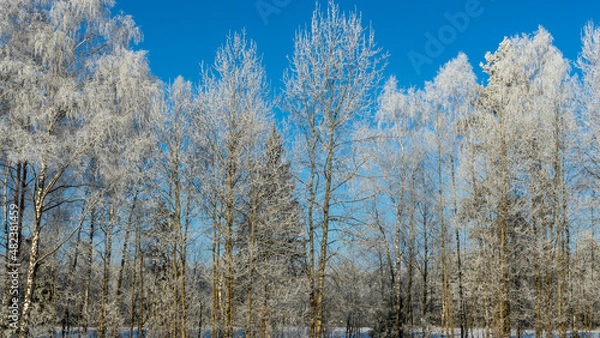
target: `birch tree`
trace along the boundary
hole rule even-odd
[[[126,125],[125,121],[132,118],[133,111],[126,109],[108,109],[99,105],[91,87],[94,80],[105,76],[103,63],[109,62],[107,67],[119,74],[115,97],[125,101],[130,97],[127,89],[137,85],[137,77],[128,78],[124,72],[146,66],[142,52],[135,53],[128,50],[130,44],[141,36],[129,16],[111,16],[110,9],[112,3],[105,1],[58,1],[50,3],[36,1],[14,2],[3,2],[2,36],[6,40],[2,48],[2,60],[0,66],[8,79],[6,90],[1,94],[11,101],[9,109],[2,115],[3,123],[12,126],[12,130],[8,158],[9,163],[28,163],[34,180],[34,188],[32,200],[32,218],[30,227],[31,243],[25,281],[22,314],[20,325],[20,338],[27,335],[36,278],[36,269],[49,252],[39,252],[42,245],[45,214],[54,202],[51,197],[64,192],[72,186],[63,181],[66,173],[77,170],[84,162],[85,157],[106,140],[110,132]],[[58,247],[75,233],[70,229],[68,234],[58,242]],[[50,246],[49,253],[59,248]],[[121,63],[130,65],[120,68]]]
[[[308,276],[310,288],[310,337],[319,337],[323,336],[323,309],[325,280],[330,242],[330,228],[342,226],[343,220],[339,217],[345,203],[342,198],[342,192],[363,164],[353,155],[352,146],[360,141],[360,136],[354,135],[352,129],[357,121],[363,119],[373,103],[370,97],[378,82],[382,65],[379,50],[375,45],[372,33],[362,26],[360,17],[357,13],[343,14],[334,2],[330,1],[325,12],[316,7],[309,27],[296,33],[294,53],[290,60],[290,67],[285,79],[285,104],[299,136],[297,149],[301,155],[299,173],[307,223],[309,267]]]
[[[599,145],[597,136],[600,129],[600,28],[591,21],[583,28],[582,43],[582,49],[577,64],[583,75],[579,90],[578,100],[582,113],[580,127],[578,131],[581,141],[580,145],[581,173],[578,183],[581,209],[577,213],[583,215],[582,224],[589,224],[582,237],[578,242],[576,251],[578,259],[574,259],[575,269],[579,270],[578,287],[579,309],[580,327],[590,331],[597,321],[598,305],[600,301],[597,285],[592,281],[597,280],[598,272],[598,250],[597,246],[599,233],[598,226],[598,198],[600,172]]]
[[[556,315],[556,324],[562,336],[566,335],[567,323],[566,314],[569,310],[565,302],[568,286],[568,275],[567,271],[569,232],[567,208],[566,174],[565,163],[569,150],[568,135],[572,119],[570,110],[568,64],[557,49],[551,44],[552,39],[547,31],[540,29],[533,37],[525,36],[504,40],[495,54],[487,54],[484,71],[490,75],[489,81],[482,93],[483,106],[493,117],[486,129],[490,158],[486,187],[489,191],[488,196],[497,206],[493,213],[496,251],[498,259],[497,324],[496,331],[503,336],[508,336],[516,314],[511,314],[511,308],[517,308],[516,299],[511,296],[515,280],[522,280],[519,274],[524,272],[510,258],[519,245],[514,235],[522,236],[527,232],[550,235],[549,241],[542,240],[543,251],[552,253],[548,261],[539,265],[539,269],[552,268],[549,272],[538,272],[538,290],[536,297],[541,305],[542,292],[552,294],[556,284]],[[530,200],[521,198],[529,194]],[[541,260],[547,257],[542,253]],[[546,329],[552,331],[552,325]]]
[[[261,147],[265,140],[268,114],[270,108],[266,99],[267,90],[264,71],[254,43],[247,40],[245,34],[236,34],[228,37],[226,42],[218,51],[212,70],[206,72],[203,76],[199,98],[196,102],[198,113],[195,117],[194,126],[197,131],[195,140],[204,150],[200,158],[196,182],[205,200],[205,211],[213,229],[213,283],[213,300],[211,324],[213,337],[222,330],[225,337],[232,338],[235,323],[236,303],[235,287],[236,275],[234,260],[234,239],[241,222],[243,200],[249,193],[249,173],[253,170],[252,165],[257,163]]]
[[[458,134],[460,120],[468,118],[471,109],[476,87],[475,76],[466,56],[462,53],[442,67],[433,81],[426,84],[425,92],[425,99],[430,110],[432,128],[434,132],[435,146],[437,173],[438,205],[438,217],[440,236],[442,275],[442,317],[446,335],[454,331],[454,311],[458,311],[459,327],[463,338],[466,328],[464,315],[465,309],[462,278],[461,245],[458,213],[459,209],[457,178],[458,154],[462,135]],[[456,276],[458,280],[458,305],[454,305],[450,281],[452,274],[448,247],[452,242],[450,238],[452,227],[454,227],[456,267]]]
[[[161,151],[153,162],[153,167],[149,170],[153,171],[152,187],[160,199],[159,219],[166,223],[166,238],[162,238],[168,243],[168,269],[170,284],[171,299],[173,306],[170,316],[172,320],[168,324],[169,336],[186,338],[188,330],[188,301],[186,280],[187,266],[188,242],[191,220],[194,215],[193,206],[196,200],[191,184],[192,172],[194,168],[193,157],[196,153],[195,145],[191,140],[193,105],[192,84],[179,76],[172,85],[167,86],[165,96],[162,100],[157,101],[158,116],[154,122],[155,134],[154,139]]]
[[[390,286],[388,315],[391,321],[387,326],[387,334],[402,336],[410,321],[410,311],[412,307],[413,281],[415,263],[416,195],[415,183],[417,173],[424,160],[423,133],[422,128],[427,117],[423,110],[425,106],[422,101],[423,92],[413,89],[405,91],[397,88],[396,78],[391,78],[385,85],[382,93],[379,98],[379,109],[376,114],[377,128],[377,140],[369,145],[368,152],[375,154],[370,160],[367,171],[371,177],[365,184],[367,189],[375,196],[377,230],[381,235],[386,268]],[[402,284],[406,284],[405,290]]]

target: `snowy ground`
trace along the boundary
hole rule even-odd
[[[420,331],[413,331],[412,338],[443,338],[444,336],[441,331],[436,329],[429,332],[425,335]],[[76,330],[69,332],[63,332],[58,328],[52,338],[83,338],[83,336],[78,334]],[[327,338],[346,338],[346,328],[336,328],[327,333]],[[306,334],[305,330],[291,330],[281,338],[304,338]],[[600,329],[589,332],[586,331],[580,332],[579,338],[600,338]],[[129,329],[122,329],[121,338],[142,338],[135,329],[133,335],[129,337]],[[370,328],[361,328],[359,337],[354,336],[351,338],[369,338]],[[484,338],[485,336],[483,329],[476,329],[469,338]],[[521,338],[535,338],[535,332],[532,330],[526,330],[522,332]],[[86,338],[98,338],[97,332],[94,329],[90,329]],[[146,333],[143,338],[155,338],[161,336],[149,333]],[[202,335],[202,338],[210,338],[210,330],[205,330]],[[244,338],[243,331],[237,331],[235,335],[238,338]],[[456,328],[455,333],[456,337],[460,337],[460,330]],[[198,337],[196,331],[189,338],[194,338]],[[50,335],[43,335],[37,337],[50,338]],[[571,332],[567,332],[567,338],[572,337]],[[516,331],[514,331],[512,336],[516,338]],[[557,332],[552,338],[559,337]]]
[[[598,329],[590,332],[582,331],[579,334],[579,338],[600,338],[600,331]],[[444,337],[443,330],[438,328],[436,328],[427,334],[425,338],[440,338]],[[472,332],[469,332],[469,338],[485,338],[485,333],[484,329],[476,329]],[[535,338],[535,330],[525,330],[521,332],[521,338]],[[423,337],[423,332],[417,331],[413,331],[412,338],[419,338]],[[460,337],[460,329],[456,328],[455,331],[455,337]],[[516,338],[518,333],[514,329],[511,336]],[[551,337],[554,338],[559,337],[558,331]],[[572,336],[571,332],[568,332],[566,337],[571,338]]]

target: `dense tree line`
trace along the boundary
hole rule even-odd
[[[460,54],[441,68],[436,77],[421,88],[399,89],[396,78],[382,79],[387,56],[375,45],[373,32],[362,25],[359,13],[343,13],[333,2],[315,10],[308,26],[298,31],[281,93],[274,99],[256,45],[243,33],[231,34],[217,52],[213,65],[202,70],[200,83],[193,84],[180,77],[167,85],[152,76],[145,53],[134,48],[142,35],[130,16],[113,14],[110,0],[7,0],[0,3],[0,183],[3,204],[2,327],[3,336],[36,337],[55,332],[111,337],[145,331],[147,337],[232,337],[242,331],[246,337],[327,336],[342,328],[348,338],[365,332],[377,337],[408,337],[414,332],[466,337],[519,337],[528,329],[537,336],[580,336],[600,326],[600,249],[598,220],[600,173],[600,29],[590,22],[582,31],[582,49],[577,60],[566,60],[546,30],[503,39],[496,51],[485,55],[484,79],[479,81],[466,55]],[[17,284],[9,274],[18,265]],[[16,298],[18,306],[16,318],[10,307]]]

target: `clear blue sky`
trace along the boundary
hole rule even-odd
[[[576,59],[579,52],[582,27],[591,19],[600,25],[600,3],[596,0],[431,0],[337,0],[344,11],[358,9],[362,14],[364,23],[373,27],[377,44],[390,54],[386,75],[396,75],[401,86],[422,86],[424,81],[432,79],[440,66],[462,51],[466,53],[478,74],[486,51],[494,51],[504,36],[534,32],[540,24],[554,36],[556,44],[569,59]],[[151,69],[162,81],[169,82],[179,75],[194,82],[198,81],[201,62],[212,64],[216,50],[224,41],[228,33],[246,28],[248,37],[255,41],[263,58],[269,79],[274,89],[280,88],[282,75],[288,64],[287,57],[292,53],[294,32],[309,22],[315,4],[314,0],[225,0],[197,1],[117,0],[116,9],[131,15],[142,30],[145,39],[138,48],[148,50]],[[326,7],[326,0],[321,0],[322,7]],[[258,7],[264,8],[262,14]]]

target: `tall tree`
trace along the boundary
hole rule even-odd
[[[464,296],[462,278],[461,244],[458,218],[459,208],[457,180],[458,153],[462,137],[458,132],[460,121],[469,118],[476,87],[475,76],[465,54],[460,53],[457,57],[442,67],[433,81],[426,84],[425,92],[425,99],[430,110],[432,127],[434,133],[437,171],[438,199],[438,217],[440,236],[442,275],[442,316],[446,335],[454,331],[454,311],[458,311],[459,325],[461,337],[465,336]],[[450,271],[449,252],[447,246],[451,244],[450,233],[451,225],[454,226],[458,288],[458,306],[454,305],[450,282],[452,271]]]
[[[191,208],[195,201],[195,195],[191,187],[193,164],[193,156],[196,155],[195,143],[191,141],[192,119],[193,110],[192,103],[193,99],[191,82],[185,81],[182,77],[178,77],[173,83],[167,87],[165,97],[157,103],[157,108],[160,113],[156,121],[155,139],[160,150],[152,168],[155,173],[152,183],[161,200],[161,213],[160,218],[167,222],[169,238],[168,258],[173,308],[171,315],[172,320],[169,324],[170,337],[186,338],[188,329],[188,304],[186,280],[189,227],[193,214]]]
[[[488,84],[481,93],[482,108],[493,117],[482,131],[488,134],[486,140],[490,158],[486,187],[490,192],[496,205],[493,218],[498,264],[498,291],[496,296],[497,332],[502,336],[509,336],[516,314],[511,314],[511,308],[516,309],[519,305],[511,293],[523,271],[510,257],[519,246],[515,236],[525,236],[527,231],[551,236],[544,245],[556,245],[550,254],[549,260],[538,265],[544,269],[551,268],[550,272],[541,272],[540,278],[545,278],[544,293],[552,295],[556,287],[556,314],[553,318],[562,336],[566,335],[568,310],[565,302],[568,286],[568,275],[567,271],[569,231],[567,208],[566,173],[565,162],[571,147],[569,137],[572,121],[569,69],[568,63],[552,43],[552,38],[548,32],[541,28],[533,37],[525,36],[505,39],[495,54],[487,53],[484,70],[489,76]],[[543,297],[541,290],[535,297]]]
[[[264,71],[254,43],[247,40],[245,34],[236,34],[228,37],[226,43],[218,50],[213,69],[205,73],[203,77],[199,97],[196,101],[198,112],[195,116],[196,142],[203,150],[199,157],[199,164],[196,183],[205,200],[205,212],[213,223],[213,286],[216,292],[213,296],[212,334],[216,335],[220,327],[216,316],[220,306],[222,309],[222,327],[226,338],[233,336],[235,314],[236,308],[234,258],[234,240],[237,229],[241,225],[243,200],[249,193],[250,185],[249,176],[260,155],[260,150],[266,137],[267,119],[270,109],[266,99],[267,88]],[[225,292],[221,299],[220,290]],[[219,257],[222,251],[224,257]]]
[[[582,43],[582,49],[577,64],[582,73],[582,80],[579,89],[578,99],[582,114],[578,134],[581,140],[579,157],[581,166],[578,184],[582,207],[577,212],[583,216],[582,223],[589,224],[589,229],[584,234],[577,246],[576,252],[580,252],[579,263],[574,262],[575,267],[580,266],[579,287],[580,309],[578,316],[581,320],[581,326],[590,331],[597,321],[598,307],[594,304],[600,304],[599,300],[598,287],[591,281],[597,280],[598,272],[598,237],[598,216],[600,181],[600,144],[597,136],[600,129],[600,28],[591,21],[583,28]]]
[[[272,328],[283,330],[286,326],[299,324],[288,318],[301,315],[293,306],[292,301],[297,295],[299,288],[293,285],[300,282],[300,276],[304,268],[304,247],[302,225],[300,221],[300,208],[295,196],[295,183],[289,164],[285,158],[283,139],[273,126],[266,140],[264,152],[249,174],[250,190],[246,200],[246,204],[241,211],[243,215],[243,222],[239,230],[238,238],[241,256],[247,258],[239,263],[246,266],[244,290],[246,294],[246,334],[251,337],[260,332],[260,338],[273,334]]]
[[[422,101],[423,92],[412,89],[405,92],[397,88],[396,78],[391,78],[385,85],[382,93],[379,98],[379,109],[376,116],[378,130],[376,142],[369,144],[368,151],[375,154],[369,161],[369,171],[371,177],[366,184],[368,190],[374,190],[370,193],[378,196],[376,200],[378,205],[376,211],[380,216],[378,230],[385,240],[381,243],[384,247],[390,290],[388,310],[391,323],[387,324],[388,334],[402,336],[409,321],[409,313],[412,306],[413,280],[415,257],[415,228],[416,202],[415,181],[424,160],[424,148],[420,134],[426,117],[423,110],[425,106]],[[406,278],[409,278],[405,292],[402,286]],[[408,269],[408,277],[403,275]]]
[[[343,221],[341,213],[345,203],[341,197],[344,189],[355,176],[363,163],[354,155],[353,146],[362,139],[352,131],[356,123],[366,116],[367,111],[373,104],[371,97],[378,83],[382,66],[379,50],[375,45],[372,32],[367,32],[362,25],[360,16],[356,13],[342,14],[334,1],[329,1],[326,11],[322,12],[318,5],[314,12],[310,27],[296,34],[294,53],[290,61],[290,68],[285,79],[285,95],[286,105],[296,129],[301,136],[298,145],[301,154],[299,179],[301,179],[309,239],[309,268],[308,275],[310,287],[310,337],[319,337],[323,335],[324,292],[327,263],[329,258],[328,250],[331,240],[329,236],[331,227],[340,226]]]

